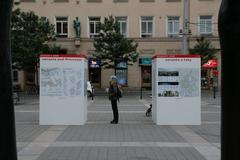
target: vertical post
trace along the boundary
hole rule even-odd
[[[140,99],[142,99],[142,85],[140,88]]]
[[[213,97],[215,100],[216,96],[216,88],[217,87],[213,86]]]
[[[213,98],[215,99],[216,98],[217,84],[217,77],[214,76],[213,79]]]
[[[183,28],[182,32],[183,30],[182,37],[183,35],[182,40],[182,53],[184,54],[188,54],[188,41],[189,25],[189,16],[190,4],[189,0],[184,0],[183,3]]]
[[[12,0],[1,0],[0,3],[0,22],[1,20],[0,29],[0,85],[0,105],[1,103],[0,112],[0,117],[2,118],[1,129],[0,134],[1,132],[0,141],[0,159],[3,160],[17,160],[16,141],[14,110],[13,99],[12,76],[11,63],[10,36],[10,24],[11,18]]]
[[[240,5],[239,1],[235,0],[222,0],[222,1],[219,13],[218,30],[219,30],[222,58],[221,57],[222,63],[222,72],[221,76],[222,80],[221,87],[221,121],[221,160],[239,160],[240,158],[239,147],[240,149],[240,102],[239,97],[240,85],[240,77],[238,76],[240,73],[239,67],[240,53],[239,47],[240,37]]]
[[[91,95],[93,101],[94,98],[94,88],[92,86],[92,94]]]

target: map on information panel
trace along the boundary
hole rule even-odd
[[[199,69],[195,68],[176,68],[170,69],[162,68],[158,68],[158,97],[198,97],[199,95],[199,80],[200,82],[199,75]]]
[[[81,79],[83,76],[81,70],[75,70],[71,68],[41,68],[41,96],[52,96],[66,97],[70,97],[82,95],[82,79]]]

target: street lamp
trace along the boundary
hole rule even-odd
[[[183,29],[180,29],[179,32],[179,37],[183,38],[182,39],[182,53],[184,54],[188,54],[188,46],[189,48],[188,40],[188,36],[192,35],[192,33],[190,29],[188,29],[188,30],[184,32]]]
[[[189,0],[184,0],[183,3],[183,28],[184,29],[180,30],[179,35],[182,36],[182,53],[184,54],[188,54],[188,36],[190,33],[189,26],[189,22],[190,4]]]

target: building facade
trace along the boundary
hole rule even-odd
[[[114,74],[113,70],[102,69],[100,66],[101,61],[92,61],[91,56],[94,52],[93,39],[98,33],[98,23],[103,21],[104,17],[113,16],[118,20],[120,26],[120,30],[123,35],[128,38],[134,39],[138,44],[139,60],[132,66],[128,66],[124,64],[120,64],[116,70],[117,77],[122,80],[125,87],[132,88],[151,87],[151,57],[155,54],[182,54],[182,39],[179,33],[183,28],[183,7],[184,0],[15,0],[15,7],[19,7],[23,11],[34,11],[37,15],[47,17],[52,24],[55,24],[55,28],[57,36],[57,40],[53,42],[49,42],[50,45],[54,43],[67,51],[67,53],[84,53],[88,55],[89,59],[89,79],[95,87],[105,88],[108,84],[110,75]],[[189,25],[188,46],[192,48],[196,42],[196,38],[200,36],[205,36],[211,41],[213,46],[218,49],[220,48],[217,28],[218,12],[220,5],[220,0],[189,0],[189,21],[184,25]],[[80,37],[76,39],[76,33],[74,27],[74,21],[77,17],[80,22]]]

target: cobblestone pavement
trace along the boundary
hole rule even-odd
[[[96,96],[94,100],[88,99],[88,120],[85,126],[42,126],[38,124],[39,118],[39,102],[38,97],[34,96],[22,98],[20,102],[15,107],[15,112],[17,139],[18,159],[21,160],[220,160],[220,100],[219,95],[214,99],[211,92],[207,91],[202,91],[202,99],[201,104],[202,114],[202,124],[199,126],[158,126],[154,124],[150,117],[146,117],[145,113],[151,101],[150,97],[146,94],[141,100],[138,95],[124,95],[119,104],[119,111],[120,115],[119,124],[113,125],[109,123],[112,119],[112,113],[110,103],[105,95]]]

